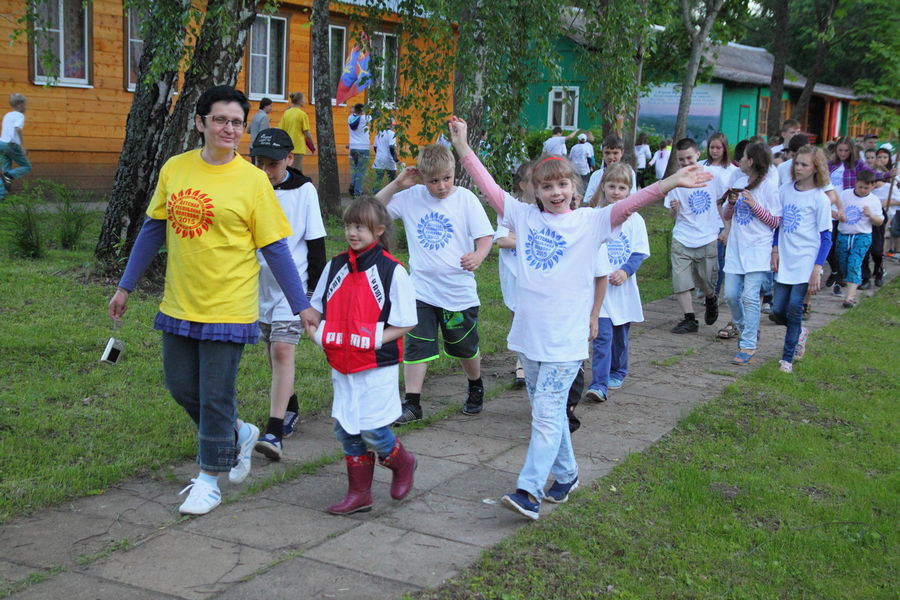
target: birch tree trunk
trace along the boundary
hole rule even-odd
[[[340,186],[332,109],[332,83],[330,79],[329,54],[329,0],[313,0],[312,25],[315,109],[319,178],[318,192],[324,211],[328,214],[337,216],[341,214],[340,198]]]
[[[770,83],[770,102],[767,117],[767,134],[770,139],[780,130],[782,108],[783,104],[782,97],[783,91],[787,49],[788,10],[789,0],[775,0],[774,5],[775,20],[774,39],[774,60]]]

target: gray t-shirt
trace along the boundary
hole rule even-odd
[[[252,146],[259,132],[270,127],[268,114],[263,110],[259,110],[253,117],[249,126],[249,132],[251,140],[250,145]]]

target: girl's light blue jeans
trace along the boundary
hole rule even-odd
[[[389,456],[395,444],[395,436],[389,426],[385,426],[372,430],[362,430],[357,434],[347,433],[336,419],[335,421],[334,432],[337,438],[341,442],[345,455],[352,456],[364,456],[371,448],[381,459]]]
[[[571,441],[566,410],[568,392],[581,364],[580,360],[564,362],[536,362],[519,353],[525,373],[526,386],[531,404],[532,414],[531,437],[524,465],[518,477],[517,488],[527,491],[540,502],[544,495],[544,487],[550,474],[557,481],[568,484],[578,476],[578,468]]]
[[[770,273],[763,271],[742,274],[725,273],[725,298],[730,308],[732,316],[732,321],[741,332],[739,340],[739,349],[756,349],[760,317],[760,294],[763,289]]]

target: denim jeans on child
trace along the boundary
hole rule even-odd
[[[740,349],[755,349],[757,345],[757,337],[759,329],[760,313],[760,295],[770,274],[767,270],[743,274],[725,273],[725,298],[730,308],[734,325],[741,331],[738,345]]]
[[[354,195],[358,196],[361,195],[366,171],[368,170],[370,150],[356,150],[350,149],[350,156],[351,184]]]
[[[199,340],[163,332],[162,344],[165,383],[172,396],[186,411],[198,427],[198,462],[202,470],[217,472],[227,472],[234,466],[237,454],[236,437],[237,410],[235,381],[244,346],[239,343]]]
[[[837,238],[838,252],[838,259],[840,271],[844,276],[844,280],[848,283],[860,284],[862,281],[862,276],[861,269],[863,260],[872,243],[872,234],[868,233],[850,234],[845,234],[839,233]]]
[[[31,164],[22,146],[14,142],[0,142],[0,169],[6,174],[13,179],[17,179],[22,177],[31,171]],[[5,187],[0,184],[0,198],[4,197],[6,193]],[[13,163],[19,166],[14,169],[11,168]]]
[[[540,501],[544,495],[544,487],[550,474],[557,481],[568,483],[578,476],[578,468],[571,441],[566,410],[568,392],[581,364],[580,360],[565,362],[536,362],[519,353],[525,373],[526,385],[531,404],[532,416],[531,436],[525,462],[517,481],[517,488],[526,491]]]
[[[389,456],[395,444],[395,436],[389,426],[385,426],[372,430],[362,430],[357,434],[349,434],[336,419],[333,430],[337,438],[341,442],[345,455],[352,456],[362,456],[371,450],[376,453],[382,458]]]
[[[592,344],[593,349],[592,360],[592,379],[589,389],[602,390],[603,394],[607,395],[609,378],[614,377],[620,380],[624,380],[628,372],[628,343],[630,323],[617,326],[613,325],[611,319],[602,317],[598,321],[598,333]]]
[[[778,323],[786,323],[787,330],[785,336],[782,360],[793,363],[793,358],[802,325],[803,303],[808,287],[808,283],[788,285],[776,281],[774,285],[773,311]]]

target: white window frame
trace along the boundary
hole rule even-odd
[[[578,126],[578,115],[580,100],[580,90],[579,86],[552,86],[548,94],[547,128],[551,129],[556,126],[560,127],[564,130],[575,130]],[[561,111],[561,123],[557,125],[553,123],[553,110],[555,102],[562,102]],[[574,91],[574,101],[571,106],[565,102],[566,94]],[[569,111],[572,111],[572,125],[563,125]],[[561,97],[557,98],[558,93]]]
[[[39,23],[35,24],[35,38],[32,43],[34,83],[66,87],[90,87],[91,71],[90,57],[91,57],[90,40],[91,14],[90,16],[91,3],[87,2],[82,5],[82,0],[68,0],[69,2],[78,2],[84,15],[84,28],[82,35],[84,54],[84,78],[64,77],[65,47],[65,15],[64,4],[67,0],[47,0],[48,7],[55,3],[58,14],[58,28],[51,29]],[[52,33],[57,32],[59,41],[56,51],[58,73],[56,77],[38,74],[41,69],[41,53],[40,44],[37,39],[42,33]]]
[[[393,67],[394,71],[393,82],[393,100],[385,103],[385,106],[392,108],[395,106],[399,85],[399,58],[400,54],[399,41],[399,36],[393,33],[387,32],[376,32],[372,34],[372,40],[379,35],[384,41],[389,37],[394,38],[395,42],[396,56],[396,61]],[[379,67],[380,71],[377,75],[370,73],[373,77],[372,86],[380,86],[383,84],[385,71],[388,65],[383,61]],[[382,49],[386,48],[383,40],[382,45]],[[372,64],[370,59],[370,69]],[[374,43],[372,47],[374,52]]]
[[[132,38],[132,24],[135,20],[137,35],[140,35],[140,24],[136,23],[137,15],[137,11],[133,8],[128,8],[126,18],[126,63],[125,67],[126,71],[127,91],[134,92],[137,86],[137,80],[131,81],[132,47],[132,42],[139,42],[142,50],[144,42],[142,38]],[[141,59],[138,55],[138,61]]]
[[[284,101],[286,97],[286,78],[288,57],[287,52],[287,47],[289,32],[289,19],[282,16],[256,14],[256,20],[252,26],[248,38],[247,82],[248,96],[249,100],[260,100],[265,97],[275,100]],[[282,21],[284,25],[281,43],[283,61],[280,69],[281,83],[281,94],[276,94],[269,90],[268,69],[271,58],[269,52],[272,33],[272,20]],[[260,92],[252,88],[252,68],[253,63],[252,58],[256,56],[264,56],[266,63],[266,92]],[[266,54],[254,54],[252,41],[253,27],[262,20],[266,20]]]
[[[347,48],[347,26],[333,25],[329,24],[329,38],[328,42],[329,54],[329,66],[330,68],[332,58],[331,53],[332,35],[335,30],[341,30],[343,37],[343,48],[340,57],[340,67],[339,72],[342,72],[344,63],[346,58]],[[315,69],[311,67],[310,71],[311,75],[310,80],[310,103],[315,104]],[[336,106],[336,100],[335,96],[337,87],[337,82],[332,82],[335,88],[335,92],[331,95],[331,102],[332,106]],[[347,105],[342,102],[341,106]]]

